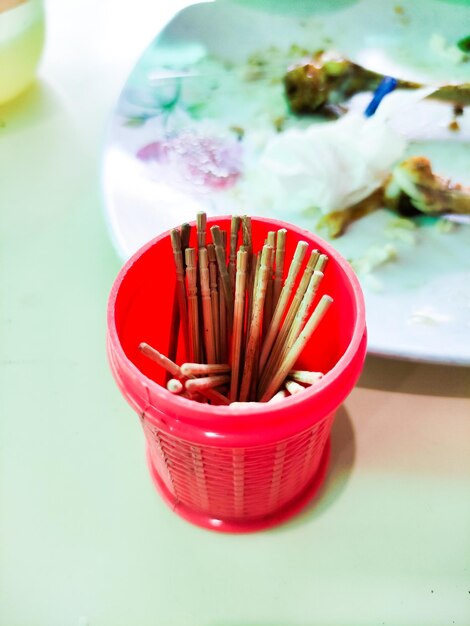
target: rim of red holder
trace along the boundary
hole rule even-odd
[[[274,527],[291,519],[304,509],[317,495],[326,478],[332,449],[329,436],[324,447],[318,468],[312,479],[302,492],[296,496],[293,500],[280,509],[269,515],[245,520],[221,519],[196,510],[178,501],[167,488],[153,465],[147,445],[147,462],[152,481],[160,495],[169,508],[183,519],[195,525],[205,529],[226,533],[250,533],[264,530]]]
[[[163,239],[169,236],[169,231],[162,233],[140,248],[122,267],[114,283],[109,297],[107,314],[108,330],[108,345],[113,352],[110,356],[115,371],[117,361],[126,365],[126,374],[134,379],[143,381],[159,409],[167,417],[174,418],[176,430],[182,430],[181,436],[194,437],[198,443],[209,445],[237,445],[236,441],[248,437],[255,446],[258,438],[255,431],[263,434],[260,440],[269,443],[266,430],[270,425],[278,429],[280,424],[286,429],[285,437],[292,435],[292,416],[298,407],[300,415],[307,401],[313,398],[320,404],[325,395],[325,391],[335,383],[361,349],[365,355],[366,331],[364,298],[358,279],[346,259],[326,241],[311,232],[280,220],[253,216],[251,221],[261,223],[272,228],[284,228],[324,251],[341,269],[350,284],[355,310],[355,322],[352,338],[345,352],[319,382],[303,393],[291,396],[278,403],[254,403],[250,406],[216,406],[198,403],[171,393],[165,388],[146,376],[127,356],[120,342],[114,313],[120,287],[130,270],[146,252]],[[307,427],[323,419],[325,415],[335,410],[349,393],[349,388],[339,402],[326,406],[323,416],[309,421]],[[231,219],[231,216],[216,216],[207,219],[208,225]],[[148,417],[153,417],[149,406]],[[272,438],[279,439],[279,432]]]

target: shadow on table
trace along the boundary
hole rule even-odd
[[[53,87],[43,80],[36,80],[27,90],[12,101],[0,106],[0,133],[8,133],[17,132],[33,126],[57,115],[63,108],[62,98]]]
[[[324,513],[341,495],[349,479],[354,464],[356,453],[356,448],[353,424],[344,406],[341,406],[337,411],[331,434],[331,455],[326,478],[319,491],[308,506],[298,515],[287,523],[272,530],[279,532],[302,524]]]
[[[433,396],[463,398],[470,397],[470,367],[425,363],[419,363],[403,360],[386,358],[369,355],[366,360],[363,372],[358,383],[358,387],[387,391]]]

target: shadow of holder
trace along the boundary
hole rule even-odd
[[[63,99],[53,86],[49,84],[44,80],[35,79],[27,89],[12,101],[0,105],[0,127],[3,133],[11,133],[20,131],[24,131],[41,123],[57,118],[63,108]]]
[[[302,512],[285,525],[276,528],[271,532],[282,532],[303,524],[309,520],[317,518],[329,509],[340,497],[350,479],[356,455],[356,445],[353,424],[343,404],[337,411],[331,433],[331,452],[326,477],[317,495]]]
[[[418,362],[368,355],[360,378],[357,383],[357,387],[390,392],[398,392],[419,395],[458,398],[468,398],[470,388],[470,368],[465,366]],[[380,371],[380,376],[376,375]]]

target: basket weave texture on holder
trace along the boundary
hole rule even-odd
[[[216,518],[231,520],[252,520],[272,515],[281,510],[309,485],[317,472],[331,427],[332,415],[305,431],[288,439],[267,445],[248,448],[223,448],[197,445],[172,436],[157,428],[143,418],[143,425],[148,444],[149,460],[166,493],[166,497],[173,501],[174,507],[183,506]]]

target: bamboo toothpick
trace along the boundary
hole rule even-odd
[[[185,381],[185,387],[187,391],[192,393],[201,391],[205,389],[217,387],[229,382],[231,376],[227,375],[216,375],[199,378],[189,379]]]
[[[167,390],[171,393],[176,395],[181,394],[184,388],[184,387],[183,383],[179,380],[175,378],[171,378],[173,379],[168,380],[167,385],[166,384]]]
[[[177,229],[173,229],[170,234],[176,271],[176,282],[178,297],[180,317],[180,321],[183,333],[183,336],[186,354],[189,354],[190,349],[189,328],[189,322],[187,308],[184,265],[181,242],[181,237],[179,232]]]
[[[271,269],[268,275],[268,280],[266,290],[266,296],[263,317],[263,337],[265,334],[271,321],[273,313],[273,299],[274,295],[273,290],[273,263],[271,265]],[[274,263],[274,259],[276,252],[275,244],[276,240],[276,235],[275,231],[269,231],[265,242],[273,248],[272,258]]]
[[[211,296],[211,303],[213,326],[213,330],[216,358],[216,362],[220,362],[220,342],[219,305],[218,276],[217,263],[214,244],[208,244],[207,246],[209,265],[210,292]]]
[[[235,289],[236,262],[237,258],[237,250],[238,236],[241,224],[241,220],[240,216],[232,216],[231,221],[230,242],[229,265],[228,269],[229,273],[230,282],[232,293],[234,293]]]
[[[206,247],[206,232],[207,216],[205,212],[201,211],[198,212],[196,217],[197,235],[197,244],[198,250]]]
[[[259,262],[260,258],[258,253],[253,253],[251,257],[251,264],[248,268],[250,261],[247,263],[246,298],[246,319],[245,323],[246,331],[246,335],[248,335],[249,329],[251,323],[253,302],[256,280],[256,275],[259,268]]]
[[[324,272],[324,270],[328,261],[328,256],[325,254],[320,254],[314,269],[320,271]]]
[[[232,367],[231,375],[230,399],[235,402],[238,397],[238,393],[240,366],[240,361],[243,338],[243,331],[245,307],[246,279],[246,273],[248,257],[248,252],[243,248],[238,251],[237,256],[235,291],[234,320],[232,338],[231,363]]]
[[[253,267],[254,267],[254,271],[252,289],[252,302],[254,302],[255,297],[258,284],[260,268],[261,266],[262,256],[262,252],[261,252],[256,255],[256,262]]]
[[[313,272],[318,269],[317,266],[320,256],[319,250],[312,250],[309,259],[291,304],[287,313],[283,327],[285,326],[288,330],[296,315],[299,307],[310,283]]]
[[[277,231],[276,242],[275,273],[273,288],[273,310],[275,309],[282,289],[285,257],[285,247],[287,231],[286,229],[280,229]]]
[[[182,378],[183,376],[180,367],[170,359],[148,344],[142,341],[139,345],[140,352],[158,364],[168,372],[175,378]]]
[[[289,379],[302,383],[312,385],[319,381],[324,376],[323,372],[300,370],[290,370],[288,374]]]
[[[181,365],[181,371],[183,375],[189,378],[196,376],[205,375],[228,374],[231,370],[231,366],[228,364],[212,364],[190,363],[185,363]]]
[[[264,390],[273,374],[278,368],[296,340],[304,326],[307,319],[321,280],[323,277],[323,273],[315,270],[311,276],[309,284],[293,321],[289,326],[285,326],[287,332],[283,334],[283,343],[280,343],[276,351],[272,351],[267,363],[264,374],[260,383],[260,390]]]
[[[206,398],[211,401],[213,405],[230,405],[230,400],[225,396],[215,389],[208,388],[206,389],[201,389],[199,393]]]
[[[302,263],[309,245],[304,241],[299,241],[296,248],[293,259],[290,266],[287,277],[283,286],[272,320],[265,337],[261,352],[259,365],[261,373],[263,371],[280,326],[281,322]]]
[[[169,336],[168,351],[168,358],[174,361],[176,359],[178,344],[178,337],[181,319],[179,299],[179,292],[178,294],[179,287],[176,282],[175,286],[173,298],[171,324]],[[189,245],[190,232],[191,228],[188,223],[181,224],[180,232],[181,250],[183,258],[184,259],[185,250]]]
[[[190,361],[197,361],[199,358],[199,319],[198,308],[197,283],[196,250],[193,248],[186,248],[186,273],[187,279],[188,301],[189,332],[190,336]]]
[[[227,307],[225,299],[225,296],[222,285],[222,280],[219,273],[218,281],[219,291],[219,341],[218,362],[224,362],[228,360],[227,333]]]
[[[197,254],[196,258],[197,278],[197,286],[198,294],[201,294],[201,285],[199,261],[199,252],[201,249],[206,247],[206,234],[207,216],[204,211],[199,211],[196,215],[196,246]],[[200,335],[204,337],[204,319],[202,299],[198,297],[198,320],[201,328],[199,329]],[[203,341],[201,336],[199,343],[199,354],[195,357],[201,361],[205,360],[206,353],[205,355],[206,340]]]
[[[306,388],[302,386],[302,385],[295,381],[287,379],[284,384],[286,389],[291,395],[295,395],[304,391],[305,391]]]
[[[181,226],[180,228],[181,240],[182,247],[183,253],[187,247],[189,247],[190,238],[191,230],[191,226],[190,224],[185,222]]]
[[[333,301],[330,295],[324,295],[311,315],[306,325],[302,331],[278,370],[274,375],[267,389],[260,395],[259,400],[262,402],[267,402],[279,388],[285,379],[288,373],[300,355]]]
[[[319,250],[312,250],[309,259],[305,268],[297,289],[293,297],[287,313],[273,345],[267,361],[262,372],[260,384],[261,389],[272,374],[272,366],[277,363],[280,354],[285,344],[298,310],[308,286],[312,275],[320,256]]]
[[[245,214],[241,219],[242,227],[242,236],[243,244],[246,249],[248,253],[248,262],[250,262],[253,251],[252,234],[252,225],[251,218]]]
[[[245,214],[241,219],[242,227],[242,237],[243,245],[248,254],[247,261],[247,278],[246,285],[247,293],[246,297],[247,307],[247,314],[246,318],[248,327],[251,316],[251,300],[253,283],[252,280],[253,253],[252,230],[252,225],[251,218]]]
[[[259,361],[262,338],[264,338],[265,332],[264,318],[267,314],[269,316],[268,310],[272,303],[268,301],[269,296],[272,296],[272,291],[269,291],[272,286],[273,263],[274,261],[275,250],[271,243],[275,241],[275,232],[269,232],[267,239],[267,245],[271,247],[271,253],[268,257],[267,266],[267,279],[265,301],[263,311],[263,332],[260,332],[258,341],[256,346],[252,376],[252,382],[250,395],[250,399],[256,400],[258,388],[259,370]],[[257,265],[256,284],[256,289],[258,288],[259,272],[259,268]],[[261,261],[261,257],[259,257],[259,262]]]
[[[139,350],[146,356],[158,364],[177,379],[184,380],[187,378],[183,373],[180,367],[158,351],[146,343],[143,342],[139,344]],[[229,405],[230,403],[227,397],[222,394],[215,389],[211,388],[199,390],[198,394],[191,394],[191,396],[194,400],[198,399],[200,394],[211,401],[214,405]],[[180,395],[186,395],[183,390]],[[193,374],[189,377],[192,378]]]
[[[315,270],[312,275],[309,284],[290,329],[286,344],[288,350],[294,343],[306,323],[310,310],[311,306],[314,300],[323,276],[323,272]]]
[[[219,273],[220,277],[226,305],[228,325],[229,329],[232,327],[233,319],[233,297],[230,285],[230,280],[226,264],[226,253],[223,234],[218,226],[211,226],[211,231],[214,243]]]
[[[249,396],[249,400],[256,400],[258,382],[259,362],[259,356],[260,344],[262,333],[262,328],[260,325],[259,334],[259,338],[256,344],[253,356],[253,368],[251,374],[251,382]],[[252,321],[253,304],[255,300],[259,277],[262,253],[258,253],[256,256],[256,266],[253,283],[252,296],[250,301],[252,305],[249,310],[249,324],[247,332],[247,343],[251,327]],[[265,297],[265,303],[263,309],[263,313],[266,305],[266,296]],[[267,296],[267,285],[266,286],[266,294]]]
[[[269,401],[268,399],[268,403],[275,403],[281,401],[290,395],[286,389],[281,389],[275,394],[273,396]]]
[[[199,270],[201,290],[201,294],[203,321],[204,341],[207,359],[207,363],[216,363],[216,352],[214,334],[214,328],[212,316],[211,296],[210,289],[209,265],[207,249],[203,247],[199,249]]]
[[[269,270],[272,265],[272,258],[273,248],[268,245],[264,245],[261,257],[260,266],[253,306],[252,318],[250,326],[245,358],[245,363],[239,397],[240,401],[246,401],[249,397],[251,385],[251,379],[254,366],[254,360],[260,337],[260,327],[266,292],[266,288]]]
[[[276,231],[268,231],[265,242],[265,244],[269,245],[273,248],[274,252],[274,256],[275,254]]]
[[[225,292],[223,286],[223,281],[220,272],[218,272],[219,309],[219,362],[226,362],[228,359],[228,332],[227,309],[227,303],[225,297]],[[225,259],[226,257],[226,235],[225,231],[222,231],[222,235],[223,253]]]

